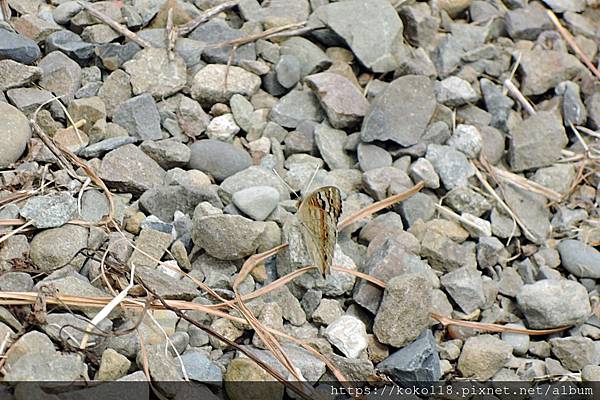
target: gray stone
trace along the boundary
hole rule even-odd
[[[246,215],[256,221],[263,221],[274,211],[278,204],[280,197],[279,193],[275,188],[268,186],[255,186],[238,191],[233,194],[232,200],[236,207]]]
[[[501,335],[502,340],[512,346],[514,355],[525,355],[529,349],[530,339],[529,335],[509,332],[503,332]],[[522,328],[526,328],[521,323],[517,324],[508,324],[504,326],[511,328],[524,329]]]
[[[9,237],[4,241],[4,245],[0,249],[0,270],[5,271],[10,271],[14,270],[13,260],[17,261],[21,258],[23,260],[29,258],[30,248],[27,239],[24,235],[15,235],[10,237]]]
[[[361,133],[361,139],[366,142],[391,140],[405,147],[416,144],[420,141],[435,110],[436,104],[434,92],[434,86],[430,79],[422,76],[409,75],[398,78],[388,85],[372,102],[369,110],[363,121]]]
[[[50,91],[36,88],[15,88],[7,91],[6,96],[12,104],[14,104],[17,108],[30,117],[41,105],[50,101],[55,97]],[[53,104],[50,104],[51,115],[58,116],[62,114],[62,112],[57,112],[58,108]]]
[[[600,129],[600,94],[594,93],[586,99],[585,103],[587,108],[588,114],[588,119],[590,127],[594,129]]]
[[[45,230],[35,235],[31,241],[31,259],[33,263],[40,271],[49,272],[71,263],[75,263],[76,257],[81,250],[87,247],[88,229],[74,225],[65,225],[61,227]]]
[[[425,187],[433,189],[436,189],[440,187],[439,177],[436,173],[434,168],[430,161],[425,158],[418,158],[410,167],[410,176],[413,181],[417,183],[421,181],[425,182]],[[359,158],[360,161],[360,155]]]
[[[202,352],[198,351],[186,351],[181,357],[184,366],[189,378],[196,381],[217,384],[222,381],[223,377],[222,371],[217,364],[216,364]]]
[[[36,196],[29,199],[21,210],[21,216],[28,220],[32,220],[34,226],[38,228],[52,228],[61,226],[68,222],[76,214],[77,210],[76,200],[69,194],[64,192],[40,196]]]
[[[470,267],[463,267],[447,273],[440,279],[442,285],[453,299],[467,315],[486,304],[486,300],[481,272],[474,268]]]
[[[560,242],[557,248],[558,248],[563,267],[569,272],[579,278],[591,278],[596,279],[600,278],[600,252],[593,247],[586,244],[578,240],[565,239]]]
[[[282,56],[292,55],[299,60],[301,68],[301,78],[329,67],[331,65],[331,61],[324,51],[320,47],[303,37],[297,36],[286,40],[286,41],[281,44],[280,52]]]
[[[41,54],[40,48],[38,46],[33,40],[9,31],[5,29],[0,29],[0,59],[8,59],[25,64],[31,64],[39,58]]]
[[[366,349],[368,344],[365,324],[356,317],[348,315],[344,315],[334,321],[325,329],[324,334],[331,344],[337,348],[348,358],[356,358],[360,356],[362,352]]]
[[[565,126],[569,126],[569,124],[577,125],[584,124],[587,119],[587,112],[584,104],[580,96],[580,86],[573,82],[567,81],[559,84],[556,88],[556,93],[563,96],[562,101],[562,107],[563,121]]]
[[[586,6],[585,0],[543,0],[545,4],[552,8],[555,13],[563,13],[567,11],[577,12],[581,12],[585,10]]]
[[[585,365],[581,371],[581,377],[583,382],[593,382],[600,381],[600,366],[594,365]]]
[[[125,136],[121,137],[117,137],[109,138],[93,144],[89,146],[84,148],[78,152],[78,155],[82,157],[87,158],[101,157],[106,153],[110,151],[114,150],[122,146],[134,143],[138,141],[138,139],[134,137]]]
[[[291,362],[299,371],[306,380],[310,382],[317,382],[326,371],[326,365],[322,360],[298,345],[289,343],[282,345],[282,349],[289,358]],[[288,379],[292,379],[290,372],[278,361],[277,361],[270,350],[260,350],[247,346],[246,349],[263,361],[272,367],[281,374]],[[254,362],[252,365],[256,365]]]
[[[259,5],[256,0],[244,0],[239,3],[240,11],[246,20],[261,22],[268,25],[272,24],[276,26],[282,23],[295,22],[302,22],[308,19],[310,9],[309,0],[273,0],[265,4]]]
[[[546,205],[546,199],[543,195],[531,192],[524,189],[517,188],[511,185],[504,185],[503,192],[505,202],[520,219],[530,234],[524,232],[528,239],[539,244],[543,243],[550,233],[551,228],[549,219],[550,213]]]
[[[54,51],[45,56],[38,65],[42,70],[42,77],[39,82],[40,87],[52,92],[57,96],[64,96],[63,100],[67,103],[74,98],[74,95],[81,85],[81,67],[74,61],[69,58],[63,53],[58,51]]]
[[[154,267],[158,266],[159,262],[171,244],[173,240],[171,233],[165,233],[151,229],[142,229],[139,236],[136,238],[135,243],[136,247],[128,261],[128,265],[134,265],[137,267],[143,266]]]
[[[346,377],[348,381],[359,382],[366,382],[369,376],[372,376],[375,372],[373,364],[369,359],[365,358],[351,359],[333,353],[327,356],[339,371]]]
[[[63,354],[56,352],[32,352],[24,355],[12,364],[12,368],[5,373],[5,379],[12,381],[55,381],[66,381],[70,382],[75,381],[82,381],[87,378],[87,366],[82,361],[79,355],[73,353]]]
[[[378,370],[383,372],[395,382],[403,382],[407,381],[418,382],[422,381],[427,382],[436,381],[440,379],[442,375],[440,368],[440,359],[436,347],[436,341],[429,329],[425,329],[414,341],[403,348],[395,352],[378,364]]]
[[[136,137],[145,140],[156,140],[162,138],[160,123],[160,117],[156,103],[150,94],[142,94],[127,100],[119,105],[113,116],[113,121],[127,130],[130,136]]]
[[[240,94],[246,96],[251,96],[257,92],[261,84],[261,80],[258,76],[238,67],[216,64],[209,64],[196,73],[193,79],[191,91],[192,97],[197,100],[203,105],[212,105],[219,102],[224,103],[228,101],[234,94]],[[227,77],[227,84],[225,87],[225,77]]]
[[[52,15],[55,22],[62,25],[67,24],[70,20],[73,17],[81,11],[82,7],[75,1],[67,1],[61,3],[52,11]]]
[[[25,65],[12,60],[0,60],[0,91],[4,91],[13,88],[24,86],[40,78],[42,74],[42,72],[40,68]]]
[[[461,186],[450,191],[445,197],[445,201],[456,211],[460,213],[465,212],[479,217],[488,211],[491,210],[492,206],[488,200],[483,196],[469,187]]]
[[[403,26],[400,18],[395,10],[387,0],[350,0],[348,1],[328,4],[318,8],[315,12],[318,18],[345,41],[363,65],[375,72],[387,72],[396,69],[398,65],[395,55],[396,48],[402,41]]]
[[[402,347],[414,340],[428,326],[432,299],[431,285],[426,276],[420,273],[410,273],[398,276],[388,281],[381,304],[374,320],[373,332],[381,343],[387,344],[397,347]],[[405,310],[400,314],[398,310]]]
[[[227,178],[221,183],[220,188],[223,192],[223,196],[227,202],[232,197],[235,192],[254,186],[270,186],[278,190],[281,200],[288,200],[290,197],[288,189],[279,177],[274,173],[271,170],[256,166],[251,166]]]
[[[32,135],[30,126],[26,116],[21,111],[5,102],[0,102],[0,113],[2,116],[2,134],[0,137],[0,168],[6,168],[19,159],[24,152],[27,144]]]
[[[416,193],[402,202],[398,207],[405,222],[408,227],[412,226],[419,220],[426,222],[430,220],[434,217],[436,211],[435,200],[432,196],[421,193]]]
[[[300,62],[296,56],[292,55],[284,55],[280,57],[275,66],[275,72],[277,77],[277,81],[284,87],[288,89],[292,88],[298,83],[301,78],[301,67]]]
[[[340,305],[339,301],[332,299],[322,299],[320,303],[311,316],[312,320],[315,324],[323,325],[327,326],[342,316],[344,312]]]
[[[369,104],[358,87],[352,82],[340,74],[328,72],[324,72],[318,74],[307,76],[305,80],[309,87],[312,89],[319,100],[321,105],[327,114],[329,122],[334,128],[341,129],[351,128],[356,125],[367,112],[369,107]]]
[[[222,64],[227,64],[231,56],[231,64],[235,65],[239,65],[244,61],[252,61],[256,60],[255,44],[251,42],[237,47],[233,51],[233,45],[214,47],[210,46],[238,39],[246,36],[246,33],[241,30],[235,29],[229,26],[224,20],[218,19],[212,19],[201,25],[189,34],[189,38],[207,44],[202,53],[203,58],[207,63]]]
[[[431,162],[436,172],[439,176],[446,189],[450,190],[462,186],[468,186],[468,179],[475,174],[475,169],[468,161],[464,154],[449,146],[430,144],[427,148],[426,159]]]
[[[24,291],[29,291],[33,288],[34,284],[33,280],[29,274],[22,272],[8,272],[1,275],[0,278],[0,290],[3,291],[15,292]]]
[[[61,30],[50,34],[45,40],[46,52],[49,52],[57,50],[62,52],[72,58],[79,60],[88,60],[94,56],[94,45],[83,40],[80,36],[73,32],[66,30]]]
[[[553,338],[549,340],[552,350],[553,355],[558,358],[565,367],[574,372],[580,371],[587,365],[598,365],[600,362],[600,353],[594,341],[586,337],[566,337],[564,338]]]
[[[562,149],[567,145],[568,139],[559,117],[554,112],[539,112],[511,128],[510,133],[511,141],[508,155],[512,171],[521,171],[551,165],[560,158]]]
[[[510,360],[512,353],[512,346],[489,334],[485,334],[468,338],[463,346],[461,354],[456,367],[463,377],[468,378],[473,378],[481,380],[486,380],[491,378]]]
[[[136,42],[129,42],[123,45],[116,43],[110,43],[96,46],[97,57],[100,59],[104,67],[111,71],[117,70],[126,62],[132,58],[135,54],[141,50],[141,48]]]
[[[235,260],[243,258],[253,254],[256,250],[259,244],[259,238],[264,230],[264,225],[236,215],[215,215],[199,217],[194,212],[192,235],[194,243],[204,249],[207,253],[216,258],[224,260]]]
[[[454,132],[447,142],[448,145],[464,153],[468,158],[477,159],[482,147],[482,137],[479,131],[475,126],[460,124],[455,128]]]
[[[478,99],[477,93],[475,91],[467,81],[455,76],[451,76],[439,82],[436,82],[435,91],[436,97],[438,102],[449,107],[455,107],[474,102]]]
[[[562,279],[564,280],[545,280],[539,281],[533,284],[524,285],[519,292],[517,296],[517,303],[519,308],[525,316],[529,327],[533,329],[548,329],[557,327],[577,324],[587,319],[591,312],[591,308],[587,291],[584,286],[576,282]]]
[[[142,50],[135,55],[133,59],[125,63],[123,67],[130,76],[133,93],[137,95],[148,93],[157,99],[161,99],[174,94],[181,90],[186,85],[187,79],[186,65],[184,61],[176,52],[171,59],[166,49],[149,48]]]
[[[98,96],[105,102],[106,112],[109,117],[113,117],[114,113],[119,109],[120,104],[126,101],[132,97],[132,90],[129,75],[121,69],[117,69],[106,78],[98,92]]]
[[[46,321],[41,327],[48,336],[55,341],[60,342],[64,342],[68,345],[79,346],[89,322],[85,317],[73,314],[65,313],[52,313],[47,316]],[[105,342],[105,338],[101,336],[94,336],[90,343],[95,343],[96,345],[93,351],[97,351],[102,352]],[[98,323],[97,327],[100,331],[105,332],[111,331],[113,326],[112,322],[108,319],[104,319]],[[101,296],[107,296],[103,291]],[[96,296],[99,294],[96,291]]]
[[[357,155],[361,170],[364,172],[374,169],[385,167],[390,167],[392,164],[392,156],[386,150],[379,146],[365,143],[359,143],[357,150]]]
[[[323,159],[326,163],[330,170],[351,168],[354,163],[350,155],[344,150],[343,146],[347,139],[347,134],[341,130],[334,129],[325,124],[320,124],[315,130],[315,142]]]
[[[179,279],[171,276],[154,268],[142,266],[136,269],[136,273],[150,289],[166,299],[172,299],[190,301],[199,295],[196,284],[191,280],[187,278]],[[160,335],[161,339],[165,337],[160,331],[157,335]]]
[[[293,90],[280,99],[278,103],[273,107],[270,113],[270,119],[281,126],[287,128],[296,128],[302,121],[312,121],[319,122],[323,120],[324,116],[323,111],[316,96],[309,89],[303,90]]]
[[[511,10],[506,13],[505,19],[506,29],[511,38],[515,40],[521,39],[528,40],[534,40],[544,31],[551,30],[553,27],[552,23],[547,15],[543,6],[537,2],[533,2],[525,7],[524,7]]]
[[[522,79],[521,90],[524,95],[538,95],[556,87],[560,82],[572,80],[578,76],[583,71],[584,67],[575,56],[562,51],[552,50],[533,49],[521,51],[521,62],[519,67],[523,77]]]
[[[477,263],[475,253],[475,246],[469,242],[461,244],[456,243],[450,238],[444,235],[434,231],[428,230],[424,235],[421,241],[421,256],[427,258],[432,268],[442,271],[451,271],[463,267],[476,267]]]
[[[202,171],[214,177],[217,181],[221,181],[249,167],[253,163],[248,153],[234,145],[214,140],[208,139],[195,142],[190,148],[191,152],[189,167]]]
[[[513,105],[514,107],[514,101],[509,97],[503,93],[503,88],[489,80],[484,78],[480,80],[481,89],[486,106],[486,109],[490,112],[492,117],[490,122],[492,126],[503,130],[507,130],[507,122],[512,110]]]
[[[165,139],[167,140],[155,141],[144,141],[140,146],[141,150],[157,162],[160,166],[166,170],[187,165],[191,156],[191,151],[189,147],[175,139]]]
[[[104,380],[113,381],[125,376],[131,365],[131,362],[124,356],[112,349],[108,348],[102,354],[99,368],[95,376],[95,380]]]
[[[108,186],[120,191],[140,194],[145,191],[161,184],[164,176],[165,172],[153,159],[148,156],[133,144],[129,144],[110,151],[103,159],[100,168],[99,176],[106,182]]]
[[[207,127],[206,132],[209,139],[218,140],[226,142],[231,142],[240,129],[235,120],[233,114],[227,113],[213,118]]]

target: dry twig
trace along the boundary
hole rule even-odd
[[[203,13],[189,22],[177,28],[178,34],[181,36],[185,36],[191,32],[200,25],[208,20],[224,11],[231,9],[238,5],[238,1],[227,1],[221,4],[211,8],[207,10]]]

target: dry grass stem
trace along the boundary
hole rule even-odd
[[[239,1],[227,1],[223,3],[211,8],[207,10],[197,17],[185,24],[177,28],[178,35],[183,36],[187,35],[200,25],[208,20],[224,11],[228,10],[237,6]]]

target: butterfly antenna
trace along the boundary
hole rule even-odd
[[[318,166],[317,166],[308,183],[302,191],[302,193],[306,193],[311,186],[318,172],[320,167]]]
[[[287,183],[278,173],[274,167],[272,170],[272,171],[280,180],[289,191],[293,193],[296,197],[296,198],[300,198],[299,194],[292,188]]]

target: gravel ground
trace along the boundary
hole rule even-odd
[[[235,382],[303,378],[317,386],[343,375],[348,381],[430,381],[459,379],[529,381],[553,378],[577,381],[600,381],[600,322],[599,318],[600,234],[600,74],[599,70],[600,6],[596,0],[342,0],[239,0],[117,0],[83,2],[59,0],[0,0],[0,303],[0,371],[4,381],[154,381],[155,389],[171,399],[191,389],[203,396],[236,399],[296,396],[279,383],[266,392],[235,390]],[[311,263],[295,216],[299,198],[324,185],[338,186],[343,200],[343,219],[376,202],[412,189],[417,194],[340,229],[333,264],[352,271],[335,271],[325,278],[313,269],[245,300],[246,310],[206,307],[254,292]],[[241,267],[251,256],[285,243],[289,245],[248,272]],[[110,298],[127,291],[129,307],[105,308]],[[296,338],[275,340],[264,332],[266,328]],[[191,380],[190,386],[167,386],[161,382]],[[296,369],[283,367],[283,353]],[[375,282],[357,277],[357,273],[369,274]]]

